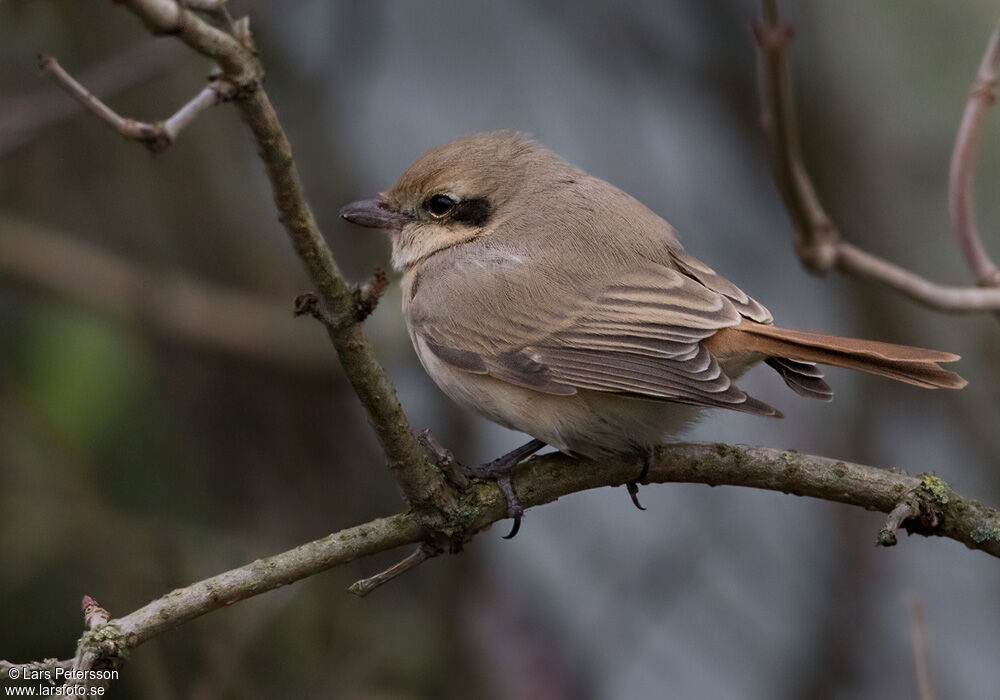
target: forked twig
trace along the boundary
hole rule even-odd
[[[822,205],[802,156],[791,75],[787,61],[787,49],[794,34],[792,25],[781,20],[776,0],[762,0],[762,18],[753,25],[759,56],[759,84],[762,126],[768,141],[773,177],[789,213],[796,234],[795,249],[803,265],[811,272],[822,274],[835,268],[853,276],[876,281],[928,307],[951,313],[987,311],[1000,312],[1000,275],[983,248],[975,225],[972,186],[983,116],[992,98],[1000,52],[1000,24],[991,38],[969,101],[953,154],[950,196],[956,233],[980,287],[957,287],[940,285],[847,243]]]
[[[44,74],[92,113],[123,136],[141,143],[154,154],[161,153],[172,145],[181,130],[191,123],[197,116],[209,108],[234,97],[235,87],[226,80],[214,80],[167,120],[159,122],[144,122],[121,116],[92,93],[65,70],[54,57],[44,56],[39,58],[39,68]]]

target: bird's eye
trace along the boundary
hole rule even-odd
[[[433,216],[437,218],[443,217],[451,211],[458,202],[450,196],[443,194],[437,194],[426,200],[423,207]]]

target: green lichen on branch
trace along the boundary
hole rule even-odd
[[[93,629],[85,631],[78,641],[76,655],[74,661],[74,668],[82,668],[88,670],[112,669],[117,668],[129,658],[131,647],[129,636],[119,625],[112,621]]]
[[[978,544],[983,544],[991,541],[1000,543],[1000,526],[979,526],[972,530],[970,534],[971,539]]]
[[[918,488],[918,494],[934,503],[944,506],[948,504],[950,499],[951,489],[945,481],[936,475],[926,473],[918,475],[922,482]]]

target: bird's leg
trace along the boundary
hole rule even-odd
[[[646,479],[648,475],[650,464],[650,457],[648,453],[644,451],[641,455],[643,465],[640,474],[635,480],[626,483],[627,490],[632,501],[636,508],[640,510],[647,510],[640,503],[637,496],[640,484],[644,484],[648,483]]]
[[[524,511],[514,490],[511,478],[511,470],[523,460],[546,446],[542,440],[533,439],[529,442],[517,448],[490,462],[473,467],[465,467],[466,475],[476,478],[492,479],[496,480],[507,501],[508,509],[508,516],[514,519],[514,523],[510,533],[503,538],[510,539],[516,535],[520,527],[521,519]]]

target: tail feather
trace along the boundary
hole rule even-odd
[[[736,348],[803,363],[817,363],[863,371],[925,388],[959,389],[967,385],[966,380],[956,373],[941,368],[938,364],[956,361],[960,357],[951,353],[920,348],[781,328],[749,321],[745,321],[738,326],[721,330],[710,340],[720,347]]]
[[[797,361],[786,358],[770,357],[764,362],[778,372],[788,387],[800,395],[824,401],[832,401],[834,392],[824,380],[822,373],[814,363]]]

